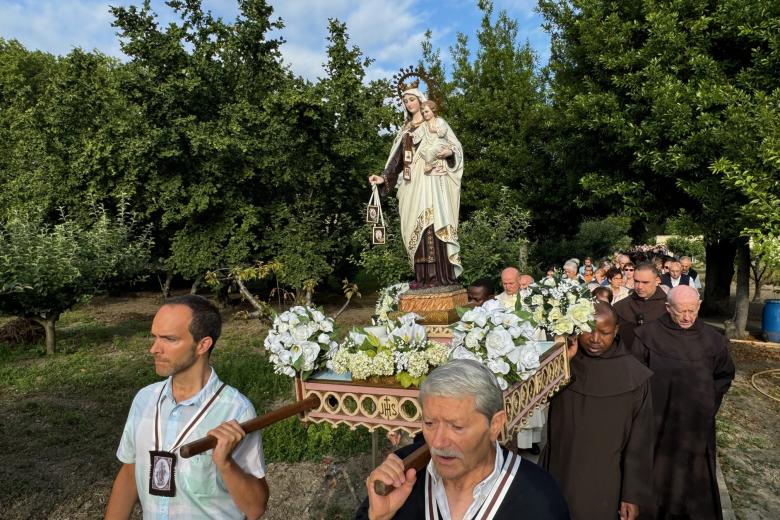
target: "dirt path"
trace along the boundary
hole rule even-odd
[[[723,404],[718,419],[718,435],[719,457],[737,518],[746,520],[761,519],[773,520],[780,517],[780,404],[762,395],[751,386],[751,376],[760,371],[780,367],[780,350],[739,345],[732,345],[732,352],[737,368],[736,378]],[[761,382],[763,387],[773,388],[775,395],[780,395],[780,379],[763,378]]]

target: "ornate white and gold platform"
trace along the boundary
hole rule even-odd
[[[387,382],[341,381],[322,379],[310,379],[306,381],[296,378],[295,383],[296,398],[300,401],[314,394],[320,399],[319,406],[303,414],[302,420],[317,423],[344,424],[354,429],[358,426],[366,427],[370,431],[380,428],[391,430],[402,430],[412,435],[421,431],[421,411],[418,399],[419,390],[413,388],[405,389],[394,384],[391,377]],[[504,391],[504,405],[509,419],[499,441],[506,444],[526,424],[529,417],[570,380],[570,371],[565,342],[549,342],[549,348],[541,355],[541,365],[529,379],[514,384]]]

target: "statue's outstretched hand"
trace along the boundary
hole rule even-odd
[[[368,178],[369,183],[373,185],[379,185],[385,183],[384,178],[378,175],[370,175]]]

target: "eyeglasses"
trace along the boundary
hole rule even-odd
[[[625,268],[624,271],[630,271],[632,272],[636,269],[632,268]]]

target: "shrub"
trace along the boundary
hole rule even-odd
[[[697,237],[688,237],[677,236],[667,239],[666,244],[667,248],[677,257],[688,256],[694,259],[704,260],[705,256],[705,248],[703,240]]]

